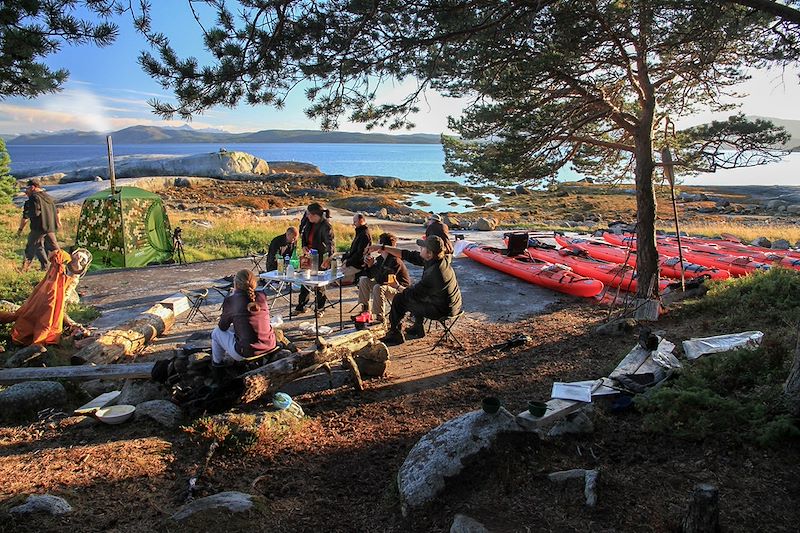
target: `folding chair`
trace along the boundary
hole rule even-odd
[[[266,272],[266,268],[268,255],[267,253],[250,253],[250,259],[253,264],[251,267],[251,271],[253,271],[258,274]]]
[[[209,289],[213,290],[222,297],[222,301],[220,303],[218,310],[221,310],[225,299],[230,293],[230,292],[233,287],[233,282],[229,282],[224,284],[211,286]]]
[[[204,289],[191,290],[187,289],[181,289],[180,292],[186,296],[189,301],[191,306],[186,319],[185,324],[189,324],[194,319],[198,313],[207,321],[212,321],[202,310],[200,307],[206,303],[208,296],[208,288]]]
[[[465,350],[464,346],[454,334],[453,329],[456,324],[463,314],[463,310],[455,315],[436,318],[430,318],[426,317],[425,319],[429,321],[428,326],[428,333],[430,333],[432,326],[434,322],[439,323],[443,329],[443,333],[434,345],[432,349],[434,350],[439,346],[450,340],[454,341],[462,350]]]

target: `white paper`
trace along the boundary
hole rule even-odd
[[[593,381],[586,385],[579,382],[573,383],[554,382],[552,387],[551,398],[558,399],[579,401],[587,403],[591,403]]]
[[[468,246],[475,243],[464,239],[460,239],[455,241],[453,257],[461,257],[463,254],[463,250]]]

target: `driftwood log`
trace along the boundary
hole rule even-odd
[[[717,488],[709,484],[699,484],[694,487],[687,513],[683,520],[681,528],[681,533],[715,533],[719,531],[719,497]]]
[[[126,357],[134,356],[150,342],[170,329],[174,323],[175,317],[171,308],[156,304],[133,320],[123,324],[103,334],[91,344],[76,352],[72,358],[74,363],[79,364],[89,363],[96,364],[107,364],[116,362]]]
[[[154,365],[153,363],[135,363],[128,364],[91,365],[24,368],[0,369],[0,385],[10,384],[28,381],[39,381],[60,379],[74,381],[82,381],[98,379],[149,379]]]
[[[321,338],[318,347],[305,350],[263,366],[241,375],[244,383],[244,391],[241,397],[242,403],[248,403],[259,399],[273,392],[282,385],[301,377],[312,373],[319,369],[326,363],[351,357],[356,353],[378,343],[373,332],[368,330],[344,333],[326,340]]]

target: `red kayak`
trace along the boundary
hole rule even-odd
[[[566,267],[534,259],[525,255],[509,256],[505,254],[505,250],[470,243],[462,252],[472,259],[484,265],[526,281],[549,289],[576,296],[585,297],[593,297],[601,293],[604,287],[602,282],[576,274]]]
[[[800,251],[796,250],[770,249],[758,246],[744,244],[737,240],[729,239],[724,237],[719,239],[696,237],[689,237],[692,241],[696,241],[701,243],[718,246],[721,249],[739,252],[740,255],[751,255],[755,257],[761,257],[757,254],[762,254],[767,257],[776,255],[800,260]]]
[[[800,259],[789,256],[786,250],[774,250],[732,243],[728,241],[723,241],[690,237],[681,237],[681,245],[693,250],[726,255],[746,256],[763,263],[769,263],[791,269],[800,270]],[[677,246],[677,238],[669,236],[657,236],[658,243],[665,243],[670,245]]]
[[[625,264],[636,267],[636,253],[631,253],[626,249],[603,242],[593,241],[581,238],[567,237],[556,232],[555,239],[560,246],[568,248],[572,247],[583,250],[593,258],[617,264]],[[703,277],[707,277],[711,279],[729,279],[730,273],[726,270],[711,268],[684,261],[683,266],[685,279],[693,279]],[[680,260],[676,257],[660,255],[659,264],[661,275],[671,278],[681,279]]]
[[[576,273],[602,281],[606,286],[617,287],[630,292],[636,292],[638,288],[637,275],[633,267],[622,264],[614,264],[591,258],[584,252],[576,248],[563,248],[558,250],[542,247],[530,246],[527,251],[533,258],[553,263],[558,263],[567,265]],[[663,292],[670,284],[667,280],[659,279],[659,291]]]
[[[693,250],[684,246],[683,253],[684,259],[697,264],[712,268],[723,269],[729,271],[731,275],[736,277],[745,276],[753,272],[769,270],[772,266],[762,262],[756,261],[749,257],[732,255],[732,253],[718,253]],[[603,233],[604,239],[611,243],[636,249],[636,238],[629,235],[619,235],[608,233]],[[658,243],[658,252],[671,256],[679,256],[679,250],[677,245]]]

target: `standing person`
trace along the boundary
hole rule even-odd
[[[343,271],[344,275],[343,281],[357,281],[367,267],[365,260],[366,249],[373,244],[366,221],[366,217],[362,213],[358,213],[353,216],[353,225],[355,228],[355,235],[348,251],[342,257],[345,267]]]
[[[410,285],[410,279],[408,271],[403,260],[390,254],[386,250],[387,246],[392,247],[396,245],[397,239],[395,235],[388,233],[384,233],[379,236],[380,256],[376,259],[368,257],[366,261],[368,266],[365,276],[361,277],[358,283],[359,302],[362,312],[370,310],[370,300],[372,304],[371,312],[375,315],[375,321],[384,323],[385,307],[387,302],[391,303],[394,297]],[[390,274],[396,278],[392,282],[389,278]]]
[[[329,211],[323,209],[319,203],[314,202],[307,207],[307,223],[301,226],[301,242],[303,253],[307,255],[311,249],[317,250],[320,270],[327,270],[330,264],[330,256],[335,252],[333,228],[328,220]],[[310,293],[308,287],[302,286],[299,295],[298,304],[295,311],[299,314],[305,313]],[[326,300],[324,289],[315,289],[318,314],[321,317]]]
[[[298,237],[298,232],[297,228],[290,226],[284,234],[277,236],[271,240],[268,248],[266,266],[266,271],[276,271],[278,267],[277,263],[278,257],[283,258],[288,255],[290,258],[294,253]]]
[[[425,235],[426,238],[432,235],[435,235],[441,238],[444,244],[444,250],[446,254],[452,255],[454,250],[449,235],[449,227],[443,223],[441,215],[431,213],[427,219]]]
[[[218,367],[232,360],[238,361],[269,352],[277,346],[276,336],[270,324],[270,316],[267,298],[263,292],[256,293],[257,278],[253,272],[243,268],[234,276],[234,292],[224,299],[220,318],[218,324],[212,331],[212,363]]]
[[[28,221],[30,221],[30,232],[27,240],[22,268],[23,273],[28,270],[34,257],[39,261],[42,270],[46,270],[49,256],[54,250],[60,250],[55,233],[61,226],[54,199],[41,188],[41,183],[36,177],[28,181],[25,193],[28,197],[23,207],[23,211],[17,234],[20,236]]]
[[[402,328],[402,321],[409,310],[414,316],[416,324],[406,332],[418,338],[424,337],[425,333],[423,324],[424,318],[436,319],[458,314],[462,307],[462,299],[459,286],[452,265],[452,255],[444,253],[444,243],[440,237],[434,235],[416,241],[421,251],[415,252],[391,247],[371,246],[370,252],[381,250],[416,265],[424,267],[422,279],[395,296],[392,302],[390,313],[390,328],[384,340],[388,344],[401,344],[406,341]]]

